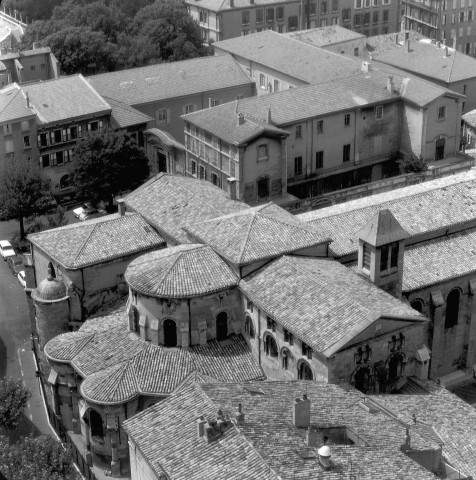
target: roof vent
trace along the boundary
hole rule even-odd
[[[245,118],[243,114],[241,113],[239,113],[237,117],[237,125],[239,126],[244,124],[245,122]]]

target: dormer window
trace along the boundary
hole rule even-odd
[[[398,267],[398,263],[399,243],[395,242],[391,244],[381,246],[380,268],[380,272],[385,272],[389,271]]]

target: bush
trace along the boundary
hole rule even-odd
[[[400,158],[397,161],[401,174],[415,173],[427,171],[428,167],[427,163],[421,157],[418,157],[413,154],[402,154]]]

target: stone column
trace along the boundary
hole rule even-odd
[[[437,377],[438,365],[440,361],[440,355],[444,353],[439,351],[439,347],[441,335],[441,331],[443,327],[443,313],[444,299],[440,290],[430,292],[431,302],[433,309],[432,322],[433,320],[433,332],[431,342],[431,351],[432,353],[430,373],[430,379],[434,379]]]

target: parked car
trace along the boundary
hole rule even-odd
[[[14,275],[16,275],[21,271],[22,271],[24,266],[23,257],[20,255],[14,255],[16,256],[8,257],[7,262],[8,266]]]
[[[92,207],[91,203],[87,202],[85,202],[80,206],[74,209],[73,208],[73,213],[76,218],[80,218],[81,214],[85,213],[84,212]]]
[[[93,207],[90,208],[82,212],[78,220],[83,221],[103,216],[107,214],[107,212],[103,211],[101,211]]]
[[[9,241],[5,240],[0,240],[0,254],[6,262],[7,258],[17,255],[13,248]]]
[[[26,285],[25,271],[23,270],[18,273],[17,277],[20,283],[25,289]]]

